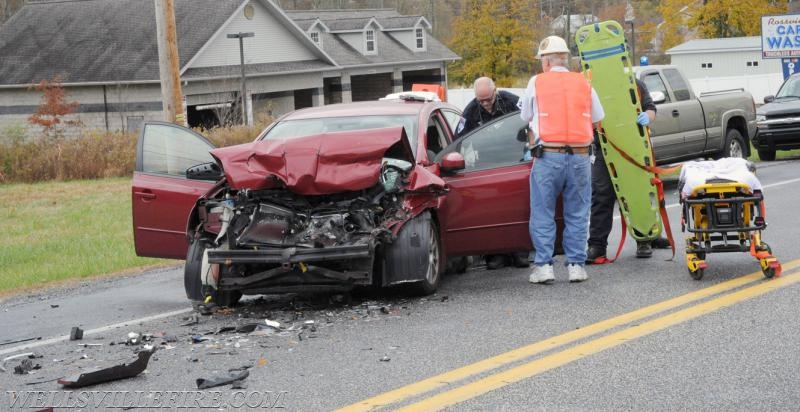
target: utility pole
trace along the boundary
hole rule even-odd
[[[245,65],[244,52],[243,39],[254,36],[254,32],[239,32],[235,33],[227,34],[227,38],[235,39],[239,40],[240,57],[241,79],[241,89],[240,94],[241,98],[242,124],[247,125],[248,112],[247,107],[247,95],[246,82]]]
[[[177,39],[173,0],[154,0],[155,8],[159,62],[159,70],[161,85],[164,120],[181,125],[186,125],[186,117],[183,107],[183,97],[181,89],[180,77],[179,58],[177,46]]]

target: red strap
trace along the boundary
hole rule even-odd
[[[622,248],[624,243],[626,239],[627,229],[627,225],[623,214],[620,208],[621,226],[622,231],[619,244],[614,259],[608,260],[608,263],[612,263],[618,259],[621,253]]]
[[[605,140],[625,159],[632,164],[643,170],[657,174],[668,174],[676,172],[682,167],[683,163],[681,163],[671,167],[663,167],[651,166],[645,165],[640,163],[632,157],[619,147],[610,139]]]
[[[657,188],[658,193],[659,209],[662,219],[662,220],[672,252],[672,257],[666,260],[672,260],[675,255],[675,245],[671,230],[668,216],[666,211],[665,202],[665,198],[663,188],[663,182],[657,177],[653,177],[652,182]]]
[[[663,182],[655,175],[650,182],[655,185],[657,189],[659,205],[659,210],[662,220],[672,252],[672,256],[669,260],[673,260],[675,253],[675,246],[670,227],[669,220],[666,210],[664,193],[663,188]],[[682,163],[671,167],[665,168],[641,164],[614,143],[613,140],[607,138],[606,141],[625,159],[632,164],[643,170],[653,173],[657,175],[662,174],[669,174],[677,171],[682,167]],[[620,243],[615,258],[609,262],[612,262],[618,258],[622,248],[627,230],[626,229],[627,226],[621,210],[622,231],[623,230]],[[599,133],[604,133],[604,130],[600,129]]]

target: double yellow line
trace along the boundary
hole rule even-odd
[[[422,380],[339,409],[339,411],[368,411],[386,407],[417,396],[451,386],[459,381],[520,361],[538,354],[666,311],[742,287],[750,283],[758,282],[754,285],[665,315],[596,339],[453,388],[396,410],[405,411],[416,411],[439,410],[481,395],[504,386],[530,377],[632,340],[732,305],[739,302],[799,282],[800,276],[785,276],[768,281],[756,282],[764,278],[760,271],[649,306],[535,343],[450,371]],[[784,273],[800,265],[800,259],[783,264]]]

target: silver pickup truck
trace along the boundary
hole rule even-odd
[[[635,67],[636,76],[645,83],[657,107],[657,116],[650,126],[653,149],[657,164],[663,164],[703,157],[721,158],[726,157],[748,157],[750,153],[750,139],[756,134],[755,105],[751,94],[743,89],[728,90],[702,93],[697,97],[688,82],[680,70],[673,66],[663,65]]]

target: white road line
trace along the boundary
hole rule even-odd
[[[190,307],[188,308],[172,311],[117,323],[89,330],[84,331],[84,336],[101,333],[106,331],[136,324],[169,317],[191,312],[193,309]],[[0,350],[0,355],[21,351],[33,348],[60,342],[69,340],[69,335],[56,337],[43,340],[39,340],[13,347]],[[81,343],[79,340],[75,342]]]

